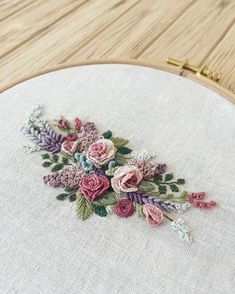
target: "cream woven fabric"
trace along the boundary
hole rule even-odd
[[[235,293],[234,281],[235,205],[235,106],[222,97],[210,90],[193,82],[162,71],[137,66],[119,65],[93,65],[62,70],[44,75],[22,83],[0,94],[1,103],[0,108],[1,139],[0,148],[0,285],[1,293],[40,294],[148,294],[153,293],[196,294],[220,294]],[[26,115],[36,103],[45,106],[45,117],[51,119],[62,115],[72,118],[76,116],[96,122],[102,132],[110,128],[114,134],[130,139],[130,146],[136,150],[145,148],[156,153],[159,161],[166,162],[169,168],[176,176],[186,178],[188,191],[206,191],[208,197],[217,201],[220,205],[214,209],[203,211],[192,209],[182,216],[192,230],[195,240],[191,245],[181,242],[167,221],[159,228],[150,228],[145,221],[134,216],[127,219],[120,219],[114,215],[106,218],[94,216],[83,223],[76,218],[75,203],[60,202],[55,199],[56,190],[44,185],[41,178],[49,171],[40,166],[42,162],[38,153],[29,155],[22,152],[21,145],[27,141],[18,130],[25,122]]]

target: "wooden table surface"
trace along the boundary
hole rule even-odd
[[[147,65],[168,70],[191,78],[208,85],[235,101],[235,0],[0,0],[0,90],[3,90],[20,81],[40,73],[63,67],[94,62],[123,62]],[[186,60],[196,66],[208,65],[208,67],[222,73],[222,78],[218,83],[196,75],[186,70],[182,70],[166,63],[167,57],[172,57],[182,60]]]

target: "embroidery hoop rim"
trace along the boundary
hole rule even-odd
[[[39,76],[52,72],[64,69],[76,67],[81,66],[103,64],[120,64],[133,65],[151,68],[168,72],[177,75],[181,75],[181,70],[177,68],[173,68],[169,66],[165,66],[159,63],[147,60],[119,59],[109,59],[105,60],[95,59],[89,60],[82,60],[74,63],[68,64],[55,65],[33,72],[29,75],[25,75],[21,78],[17,79],[13,82],[7,83],[0,87],[0,94],[9,89],[19,84]],[[187,76],[183,76],[195,82],[200,84],[221,95],[225,98],[231,102],[235,104],[235,95],[230,91],[224,87],[219,84],[212,81],[206,78],[207,77],[200,76],[200,78],[189,73]]]

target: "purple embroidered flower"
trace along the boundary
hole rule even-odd
[[[160,164],[152,162],[148,160],[132,159],[130,159],[127,163],[127,164],[136,166],[141,172],[143,174],[143,178],[146,179],[150,179],[154,177],[155,175],[164,173],[166,170],[166,165],[164,164]]]
[[[47,121],[43,120],[39,120],[37,123],[38,125],[36,128],[32,126],[30,127],[23,127],[21,130],[24,134],[27,137],[42,149],[50,151],[53,154],[60,152],[62,142],[64,141],[64,137],[60,134],[56,133],[51,127]]]
[[[126,163],[129,165],[133,165],[137,167],[141,172],[143,176],[144,179],[150,179],[154,177],[155,173],[156,166],[153,162],[146,160],[131,159]]]
[[[56,188],[57,187],[68,187],[72,188],[74,187],[78,187],[79,183],[79,182],[86,173],[85,172],[82,167],[80,163],[73,164],[75,165],[64,167],[61,171],[52,173],[48,175],[43,178],[45,184]]]
[[[85,151],[89,148],[89,146],[101,138],[101,137],[96,128],[94,123],[88,122],[81,127],[81,133],[79,133],[78,142],[78,149],[80,152]]]
[[[127,199],[121,199],[117,201],[114,207],[114,212],[120,217],[126,218],[132,215],[134,211],[134,206],[132,202]]]
[[[162,164],[158,163],[156,166],[155,173],[155,175],[162,174],[166,172],[167,168],[166,164]]]

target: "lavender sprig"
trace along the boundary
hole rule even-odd
[[[152,196],[143,191],[138,191],[134,192],[127,192],[124,194],[126,198],[133,202],[143,205],[148,203],[149,204],[157,205],[156,206],[163,211],[169,212],[177,212],[181,209],[181,205],[180,204],[169,201],[165,201],[156,197],[157,196]]]
[[[47,121],[43,121],[39,120],[38,123],[38,127],[23,127],[21,130],[24,134],[27,137],[33,142],[42,148],[43,149],[52,152],[52,154],[58,153],[60,151],[63,140],[63,136],[61,134],[57,134],[50,126]]]

